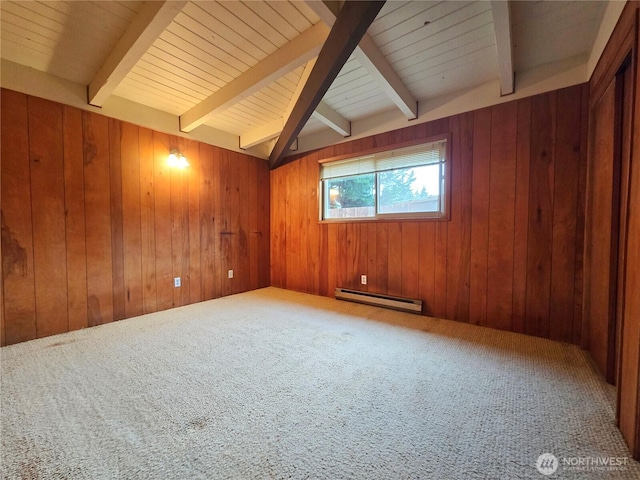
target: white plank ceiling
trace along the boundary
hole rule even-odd
[[[312,0],[253,0],[249,1],[188,1],[167,20],[168,26],[150,41],[110,94],[176,115],[181,116],[228,86],[244,73],[264,72],[264,65],[273,62],[315,25],[325,22],[328,33],[335,15],[325,15]],[[446,94],[498,79],[501,74],[497,40],[492,2],[486,1],[388,1],[367,32],[383,59],[416,102]],[[12,1],[2,0],[1,5],[1,58],[83,85],[90,84],[125,35],[136,31],[136,18],[144,8],[144,1]],[[590,53],[607,2],[591,1],[509,1],[511,30],[512,68],[516,72]],[[286,69],[268,77],[268,81],[235,94],[233,101],[203,118],[206,125],[243,137],[285,120],[306,77],[304,72],[307,59],[301,54],[298,61],[289,62]],[[398,108],[386,85],[370,73],[355,51],[324,97],[323,105],[349,122]],[[328,127],[316,116],[312,116],[300,134],[309,134]],[[310,52],[314,46],[307,41],[304,45]]]

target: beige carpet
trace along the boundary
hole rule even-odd
[[[507,479],[530,478],[621,479],[640,478],[640,465],[632,460],[615,425],[610,392],[592,368],[585,354],[574,346],[441,320],[431,319],[272,288],[268,288],[94,328],[1,348],[2,478],[63,479],[261,479],[265,478],[388,479]],[[558,459],[627,458],[624,469],[569,469],[561,464],[548,478],[537,472],[536,462],[541,453],[552,453]]]

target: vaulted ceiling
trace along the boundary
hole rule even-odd
[[[240,149],[262,144],[271,149],[293,109],[340,10],[340,3],[310,0],[268,1],[40,1],[1,1],[1,59],[88,87],[87,104],[102,106],[116,96],[178,117],[181,131],[190,132],[203,125],[237,136]],[[352,123],[374,115],[401,113],[407,121],[419,116],[418,105],[428,100],[498,79],[502,96],[518,90],[519,73],[544,65],[590,54],[607,2],[589,1],[387,1],[299,134],[302,138],[330,128],[341,136],[349,136]]]

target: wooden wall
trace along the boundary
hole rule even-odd
[[[590,351],[598,367],[618,388],[618,425],[635,458],[640,460],[640,79],[638,75],[640,30],[640,2],[628,1],[590,81],[590,117],[593,128],[590,138],[589,173],[587,187],[588,208],[587,247],[585,258],[585,293],[594,292],[585,296],[585,324],[584,347]],[[606,214],[612,216],[606,221],[601,220]]]
[[[423,299],[424,314],[580,344],[581,338],[584,199],[588,113],[588,88],[585,84],[390,132],[329,147],[300,156],[297,160],[271,172],[271,281],[273,286],[330,296],[336,286]],[[375,147],[450,132],[452,140],[451,220],[391,221],[336,223],[319,223],[317,193],[319,178],[318,160]],[[368,275],[368,285],[360,286],[360,274]]]
[[[1,173],[3,314],[2,345],[10,344],[262,287],[269,285],[269,164],[263,160],[165,134],[56,103],[3,89],[1,126],[2,168]],[[166,161],[171,148],[177,148],[189,159],[190,167],[184,170],[169,169]],[[181,288],[173,288],[174,276],[183,279]],[[227,269],[234,269],[234,279],[227,279]]]

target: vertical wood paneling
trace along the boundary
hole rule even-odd
[[[244,172],[240,173],[240,164],[249,163],[248,157],[241,155],[237,155],[238,185],[237,184],[238,211],[237,222],[238,220],[237,253],[236,260],[240,274],[234,293],[245,291],[250,289],[250,217],[249,209],[250,203],[248,202],[251,176]]]
[[[316,294],[333,295],[334,286],[349,287],[371,292],[421,298],[424,303],[423,313],[502,329],[548,336],[558,327],[558,338],[575,341],[575,327],[581,325],[580,311],[575,300],[579,276],[575,253],[583,248],[577,229],[583,213],[578,188],[586,141],[584,86],[577,86],[562,91],[533,97],[320,149],[271,172],[272,283],[294,289],[304,289]],[[317,196],[312,192],[318,180],[318,160],[349,152],[356,155],[370,148],[449,133],[452,140],[450,218],[438,221],[420,220],[324,223],[314,224],[311,212],[317,212]],[[368,286],[359,285],[360,274],[368,274]],[[306,259],[300,268],[296,265],[301,251]],[[560,318],[562,308],[571,313]]]
[[[143,313],[149,313],[157,311],[156,282],[156,275],[155,214],[154,167],[153,133],[150,129],[139,128],[140,181],[140,197],[141,207],[140,216],[141,238],[141,259],[142,275]]]
[[[154,213],[155,232],[156,296],[156,304],[158,312],[173,307],[173,287],[172,248],[172,221],[171,198],[171,171],[167,163],[168,156],[170,152],[170,137],[162,133],[154,132],[154,194],[155,208]]]
[[[492,108],[490,179],[487,275],[490,280],[487,285],[487,325],[493,328],[508,330],[512,329],[513,283],[513,275],[514,259],[513,255],[514,239],[516,167],[517,129],[517,103],[511,102]]]
[[[366,263],[364,269],[368,278],[367,279],[366,291],[378,293],[379,289],[377,277],[375,274],[377,261],[377,242],[376,225],[373,223],[368,223],[365,225],[366,229],[367,242]]]
[[[1,179],[2,195],[2,336],[0,343],[12,343],[99,324],[222,295],[222,267],[226,278],[226,264],[237,270],[237,282],[225,282],[225,294],[269,285],[269,177],[268,162],[234,152],[232,163],[227,150],[163,134],[103,116],[2,89],[2,153]],[[171,171],[166,162],[172,146],[186,154],[192,166],[182,171]],[[220,172],[220,156],[227,158],[225,177]],[[227,229],[215,231],[216,220],[222,218]],[[181,276],[182,287],[173,289],[173,276]],[[249,233],[255,233],[255,248],[248,241]],[[229,239],[226,245],[219,240],[221,231]],[[224,183],[224,195],[219,194]]]
[[[327,225],[327,256],[328,260],[327,265],[327,287],[329,296],[334,296],[335,292],[337,277],[337,272],[338,268],[337,263],[338,259],[337,240],[337,229],[338,225],[334,224]],[[386,271],[385,273],[385,280],[386,278]]]
[[[258,259],[260,282],[259,286],[262,288],[271,285],[270,278],[270,189],[270,173],[268,161],[257,160],[259,176],[258,189],[259,193],[257,205],[253,207],[258,210],[258,215],[260,230],[260,255]]]
[[[296,207],[297,213],[296,217],[299,241],[299,261],[298,265],[299,271],[299,290],[305,292],[309,292],[311,287],[309,284],[310,278],[308,267],[308,260],[309,238],[312,234],[309,230],[307,226],[309,183],[307,176],[306,164],[308,163],[308,157],[300,162],[296,162],[298,166],[299,183],[298,198],[293,202]]]
[[[583,341],[582,337],[583,327],[584,269],[584,257],[586,249],[585,243],[586,219],[586,203],[588,160],[589,130],[589,84],[584,84],[581,89],[582,95],[581,130],[581,148],[580,163],[576,209],[576,252],[574,286],[574,309],[573,338],[572,342],[578,345],[582,345]]]
[[[142,249],[141,242],[140,160],[139,151],[139,127],[123,122],[121,134],[121,150],[122,204],[124,283],[124,318],[141,315],[143,311]]]
[[[299,174],[300,166],[300,162],[295,162],[286,166],[286,174],[284,186],[284,200],[286,208],[285,216],[287,241],[285,250],[286,282],[286,288],[294,290],[300,290],[301,279],[300,272],[300,250],[299,217],[298,213],[300,181]]]
[[[554,166],[555,155],[557,93],[552,92],[532,98],[530,178],[527,283],[526,306],[527,310],[526,333],[549,338],[549,331],[552,244],[553,226],[552,218],[553,214]]]
[[[514,230],[513,259],[513,289],[512,328],[514,332],[525,333],[526,311],[527,264],[529,183],[531,124],[531,98],[518,100],[516,169],[515,192]]]
[[[473,162],[473,148],[474,114],[471,112],[460,116],[460,145],[461,161],[460,172],[461,180],[460,184],[461,194],[461,244],[458,285],[457,301],[455,307],[456,319],[469,322],[470,294],[471,238],[472,212]]]
[[[434,316],[444,318],[446,317],[447,301],[447,279],[448,275],[447,266],[447,251],[448,231],[446,222],[437,222],[436,227],[436,237],[434,271],[435,269],[435,289],[434,312]]]
[[[472,200],[471,251],[470,280],[470,296],[469,319],[470,323],[482,325],[487,325],[487,303],[488,267],[487,262],[489,217],[490,173],[491,151],[491,109],[487,108],[475,112],[474,119]]]
[[[171,256],[172,278],[181,278],[181,287],[172,287],[173,299],[173,306],[181,306],[188,303],[188,295],[189,285],[185,273],[188,272],[188,256],[185,256],[185,248],[188,252],[188,209],[186,216],[184,205],[186,200],[188,203],[188,192],[185,199],[185,184],[188,188],[188,179],[186,170],[174,168],[170,170],[170,189],[171,233]],[[169,136],[170,148],[174,148],[185,155],[185,149],[178,143],[178,139],[173,136]],[[173,286],[173,279],[171,283]]]
[[[450,221],[446,223],[448,241],[446,247],[446,289],[445,293],[446,305],[443,316],[450,319],[459,319],[457,313],[461,258],[463,253],[462,244],[462,194],[462,159],[460,129],[460,114],[450,118],[451,144],[450,148],[451,156],[449,165],[452,172],[458,172],[450,177],[449,209]]]
[[[388,225],[388,241],[387,245],[388,253],[388,259],[387,270],[388,274],[387,287],[387,292],[389,295],[402,296],[402,224],[399,222],[390,222]]]
[[[2,189],[1,205],[2,209],[2,266],[5,325],[5,343],[10,344],[36,338],[36,319],[33,248],[32,214],[30,208],[24,208],[31,205],[28,114],[26,96],[2,89],[1,127],[2,169],[1,173]]]
[[[188,203],[189,219],[188,217],[189,231],[188,235],[189,243],[189,271],[188,275],[189,285],[189,302],[194,303],[202,301],[201,259],[200,232],[200,180],[202,175],[200,165],[199,150],[199,146],[198,142],[192,141],[187,142],[187,157],[190,165],[188,171]],[[255,206],[255,201],[250,203]]]
[[[259,288],[259,267],[257,260],[259,254],[261,235],[258,219],[259,212],[257,208],[248,209],[249,243],[249,284],[251,289]],[[258,160],[249,161],[249,170],[247,186],[248,190],[246,194],[250,205],[257,205],[257,200],[259,196],[258,187]]]
[[[472,206],[471,202],[473,166],[473,113],[455,116],[451,118],[449,124],[451,130],[452,146],[452,152],[451,171],[457,173],[452,173],[451,184],[451,220],[448,224],[447,235],[448,239],[447,252],[447,318],[468,322],[469,318],[471,242],[471,224]]]
[[[401,224],[402,231],[401,246],[402,261],[401,266],[401,296],[412,298],[416,298],[420,296],[419,285],[419,223],[415,222],[405,222]]]
[[[433,316],[435,311],[435,266],[436,224],[433,222],[420,222],[419,241],[420,246],[419,251],[419,289],[421,297],[423,300],[423,313],[429,316]]]
[[[190,234],[189,221],[190,217],[189,206],[189,177],[191,173],[191,168],[180,169],[182,175],[180,179],[180,200],[179,204],[180,216],[180,223],[179,234],[181,239],[180,243],[181,247],[178,254],[181,258],[179,270],[175,271],[175,276],[181,277],[181,288],[179,289],[174,289],[174,295],[180,289],[181,301],[181,305],[185,305],[190,303]],[[184,155],[188,155],[187,139],[180,137],[177,141],[179,151]]]
[[[214,299],[223,295],[223,280],[226,281],[227,275],[225,270],[223,275],[224,262],[222,256],[222,242],[220,233],[222,222],[223,203],[225,203],[225,198],[223,195],[224,184],[225,180],[222,173],[221,168],[222,148],[214,147],[212,151],[212,155],[211,160],[212,164],[211,169],[212,189],[211,194],[212,208],[211,213],[213,220],[212,226],[213,240],[213,249],[212,253],[213,257],[213,291]]]
[[[307,184],[307,188],[303,190],[304,196],[301,200],[301,205],[306,207],[306,216],[302,228],[308,233],[306,257],[307,275],[307,291],[312,293],[320,291],[320,266],[319,262],[320,252],[320,228],[318,224],[318,187],[319,183],[318,154],[316,152],[309,155],[303,162],[306,173],[302,178],[306,180]]]
[[[114,119],[109,119],[109,151],[111,199],[111,240],[112,262],[112,278],[113,320],[120,320],[126,317],[125,306],[125,283],[124,250],[123,215],[122,192],[122,169],[121,156],[122,124]]]
[[[84,193],[83,156],[82,129],[82,114],[78,109],[64,106],[63,111],[63,135],[64,167],[66,226],[66,254],[68,301],[68,312],[69,330],[77,330],[88,326],[87,313],[87,277]]]
[[[215,246],[213,185],[214,179],[213,147],[201,143],[199,147],[200,157],[200,169],[201,175],[199,195],[200,215],[200,245],[201,255],[200,264],[202,291],[203,300],[210,300],[220,295],[215,287],[216,283],[215,278],[216,274],[215,261]]]
[[[567,342],[573,342],[574,292],[575,278],[576,240],[578,191],[580,175],[581,145],[581,128],[575,128],[581,124],[581,112],[572,106],[582,103],[582,93],[580,89],[562,89],[558,92],[557,123],[557,133],[555,159],[553,219],[551,293],[550,306],[550,338]]]
[[[90,326],[111,322],[114,318],[113,301],[113,273],[110,168],[109,145],[109,128],[108,119],[93,113],[83,112],[84,168],[85,210],[85,223],[87,255],[88,322]]]
[[[215,250],[219,252],[216,275],[220,282],[220,294],[223,296],[229,295],[232,291],[231,283],[235,280],[228,278],[228,270],[234,268],[232,265],[232,248],[231,212],[220,208],[220,204],[229,204],[232,200],[231,191],[233,180],[231,177],[231,169],[229,156],[229,152],[224,151],[217,149],[219,160],[219,176],[220,180],[219,203],[217,201],[215,214],[218,221],[215,226],[216,237],[219,245]]]
[[[60,262],[66,255],[65,209],[62,119],[62,106],[46,100],[30,97],[28,101],[31,191],[33,231],[33,246],[37,327],[37,336],[41,337],[68,331],[67,288],[67,277],[66,262]]]

